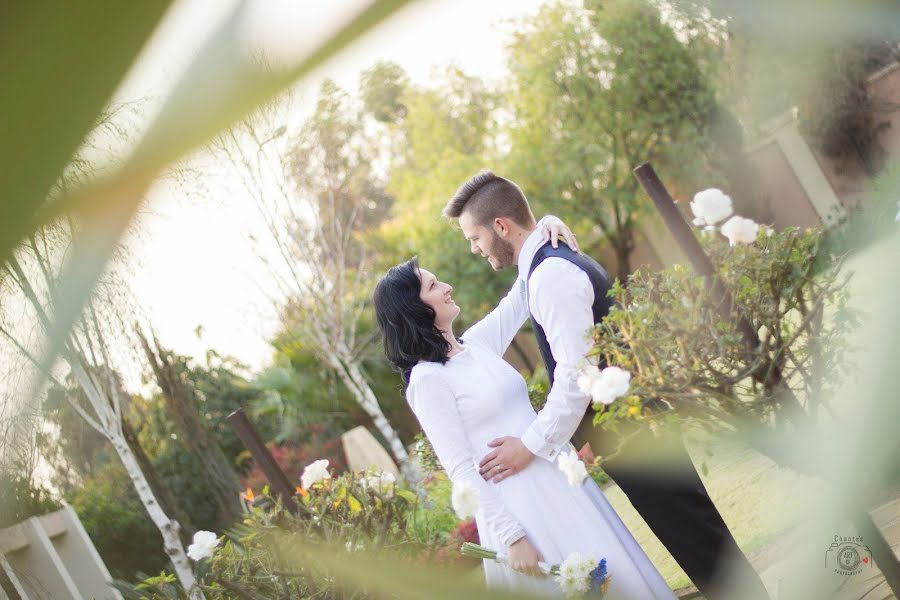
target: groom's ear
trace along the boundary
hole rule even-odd
[[[492,222],[492,228],[500,237],[505,238],[511,233],[511,229],[509,220],[504,217],[495,217]]]

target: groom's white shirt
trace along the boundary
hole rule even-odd
[[[543,329],[555,360],[554,383],[548,394],[546,404],[520,439],[533,454],[553,462],[559,452],[566,449],[585,413],[591,398],[579,389],[577,382],[579,371],[591,346],[589,331],[594,326],[592,307],[594,300],[593,288],[586,273],[566,259],[550,256],[537,267],[528,281],[528,274],[534,255],[543,244],[543,235],[539,227],[529,235],[519,253],[518,262],[519,279],[527,286],[527,299],[530,312]]]

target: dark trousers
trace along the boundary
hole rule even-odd
[[[623,491],[633,506],[703,595],[710,600],[724,599],[727,587],[736,586],[727,595],[728,599],[770,599],[761,580],[737,545],[731,533],[708,494],[679,435],[670,434],[661,440],[645,429],[628,438],[617,454],[602,463],[602,468]],[[576,437],[576,443],[590,442],[597,456],[609,456],[619,436],[611,432],[594,428],[586,418]]]

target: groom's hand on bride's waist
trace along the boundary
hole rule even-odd
[[[488,443],[488,447],[495,448],[483,458],[479,466],[480,473],[485,481],[497,483],[508,477],[521,471],[534,459],[534,455],[522,442],[519,438],[508,436],[497,438]]]

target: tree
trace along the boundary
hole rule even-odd
[[[58,334],[62,340],[60,357],[83,394],[79,396],[66,394],[65,399],[80,418],[111,443],[130,478],[142,503],[162,536],[165,551],[172,563],[178,580],[194,599],[204,598],[202,591],[195,586],[195,578],[179,535],[180,526],[162,508],[136,456],[128,442],[123,426],[123,410],[127,402],[115,376],[115,362],[124,360],[113,355],[111,340],[125,328],[121,320],[124,307],[117,303],[125,288],[110,272],[98,283],[99,291],[90,299],[70,332],[63,334],[57,333],[51,317],[59,308],[54,302],[59,296],[59,272],[71,253],[76,228],[72,220],[64,220],[57,225],[40,229],[19,246],[3,267],[2,276],[17,295],[17,300],[28,308],[29,316],[46,340]],[[10,321],[11,314],[6,312],[0,321],[0,336],[35,368],[42,370],[45,377],[59,388],[66,388],[53,369],[45,367],[37,351],[31,348],[20,320]]]
[[[630,271],[636,225],[650,206],[639,189],[631,169],[648,160],[688,186],[701,174],[706,151],[708,119],[715,114],[714,92],[690,47],[680,42],[652,4],[641,2],[620,1],[587,3],[560,2],[542,7],[537,15],[527,20],[509,45],[510,101],[514,116],[509,128],[511,176],[521,185],[537,207],[551,206],[565,219],[586,218],[595,226],[616,252],[618,278],[624,282]]]
[[[184,444],[189,448],[194,459],[203,465],[202,474],[207,483],[208,491],[216,501],[222,519],[227,522],[235,520],[242,514],[237,492],[240,488],[240,483],[232,462],[228,460],[216,439],[206,427],[198,411],[197,391],[183,375],[185,369],[179,362],[180,357],[162,347],[154,334],[152,345],[143,332],[136,328],[139,340],[168,410],[168,416],[175,421]]]
[[[462,237],[441,215],[443,207],[462,182],[487,166],[496,167],[503,155],[497,139],[497,121],[502,111],[501,96],[482,81],[454,67],[448,67],[437,84],[431,87],[410,84],[405,74],[397,65],[380,63],[362,74],[362,95],[377,121],[380,115],[392,115],[383,122],[382,129],[390,147],[387,189],[394,199],[391,217],[368,240],[375,254],[383,258],[378,267],[383,270],[417,253],[423,265],[443,279],[458,286],[453,294],[467,310],[460,317],[460,327],[473,322],[491,309],[507,290],[514,276],[512,271],[497,276],[485,261],[474,259]],[[530,370],[534,365],[515,339],[512,348]]]
[[[383,219],[391,203],[373,168],[375,145],[367,136],[360,113],[347,94],[331,81],[323,82],[314,111],[297,132],[287,136],[287,125],[271,126],[287,116],[284,105],[273,105],[253,119],[243,121],[215,144],[214,149],[234,164],[246,190],[255,198],[279,261],[269,269],[285,300],[278,299],[282,322],[291,343],[302,345],[316,355],[320,364],[336,375],[373,422],[408,478],[413,476],[404,445],[383,412],[362,365],[362,357],[373,338],[359,335],[358,325],[371,293],[371,258],[359,241],[360,235]]]
[[[39,433],[37,437],[41,445],[43,458],[53,467],[53,482],[58,491],[68,498],[101,473],[113,473],[109,466],[116,462],[115,451],[111,452],[106,438],[81,419],[71,405],[86,405],[85,393],[71,374],[66,380],[64,389],[54,385],[50,387],[42,410],[48,424],[55,425],[52,430]],[[183,509],[183,505],[177,501],[168,482],[164,479],[139,440],[139,435],[132,425],[134,418],[134,397],[126,393],[117,372],[101,372],[95,377],[100,380],[110,380],[116,385],[122,398],[127,398],[122,414],[122,431],[127,442],[148,482],[151,489],[166,514],[171,515],[179,524],[182,541],[187,543],[195,531],[192,520]]]

